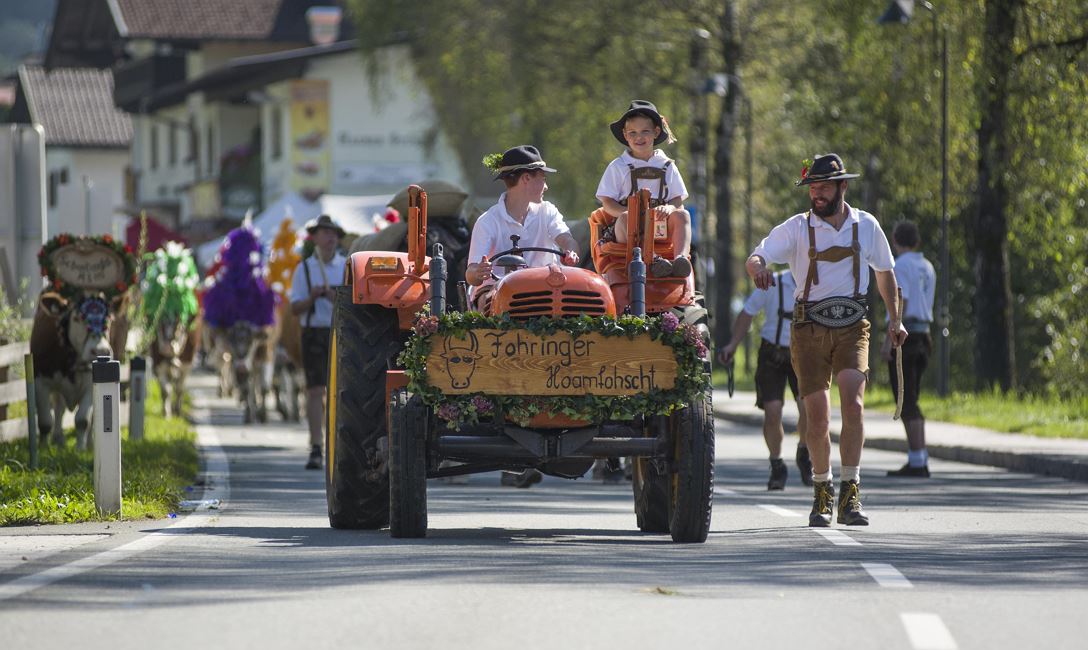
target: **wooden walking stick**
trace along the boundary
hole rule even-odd
[[[904,392],[903,355],[902,344],[895,346],[896,360],[897,388],[896,403],[896,407],[893,419],[898,421],[901,416],[904,399]],[[902,323],[903,315],[903,301],[901,288],[897,287],[897,317],[895,321],[895,333],[897,334]]]

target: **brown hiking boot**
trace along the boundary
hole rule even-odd
[[[870,524],[867,514],[863,511],[860,496],[859,485],[856,480],[840,482],[837,523],[852,526],[866,526]]]
[[[809,527],[829,527],[831,522],[835,493],[832,483],[830,481],[814,483],[814,500],[812,510],[809,517]]]

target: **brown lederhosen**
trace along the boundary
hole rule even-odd
[[[798,379],[802,397],[820,390],[826,390],[830,387],[831,377],[846,369],[856,369],[868,376],[868,346],[870,325],[868,319],[863,318],[852,325],[840,328],[830,328],[812,321],[806,317],[805,311],[808,306],[811,287],[819,283],[818,261],[839,262],[852,257],[854,284],[853,300],[859,301],[863,299],[860,293],[860,244],[858,238],[858,222],[852,223],[852,242],[850,246],[834,246],[821,251],[816,251],[814,227],[810,220],[807,224],[809,236],[809,267],[801,303],[796,305],[791,341],[791,357]]]

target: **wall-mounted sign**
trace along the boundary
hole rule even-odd
[[[335,164],[334,183],[338,188],[364,188],[368,186],[404,186],[435,177],[439,174],[439,165],[432,163],[368,163],[350,162]]]
[[[290,188],[302,194],[316,194],[328,191],[330,182],[330,149],[329,82],[325,80],[293,80],[290,86],[291,106],[290,111]]]

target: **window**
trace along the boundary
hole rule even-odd
[[[198,148],[199,146],[199,133],[197,129],[196,121],[194,116],[190,116],[187,127],[188,143],[187,155],[185,160],[186,164],[192,164],[196,165],[195,175],[199,178],[199,167],[200,161]]]
[[[271,158],[277,161],[282,155],[282,139],[283,119],[282,110],[279,105],[272,106],[271,123]]]
[[[212,125],[209,123],[207,130],[207,144],[206,148],[207,152],[207,169],[208,175],[213,175],[215,172],[215,159],[214,134]]]
[[[177,164],[178,144],[178,131],[176,123],[171,122],[169,126],[168,153],[168,164],[172,167]]]
[[[153,123],[149,123],[150,135],[150,168],[154,170],[158,169],[159,163],[159,154],[158,125]]]
[[[48,207],[52,208],[56,207],[57,201],[58,186],[60,181],[60,176],[59,172],[54,171],[49,173],[48,180]]]

